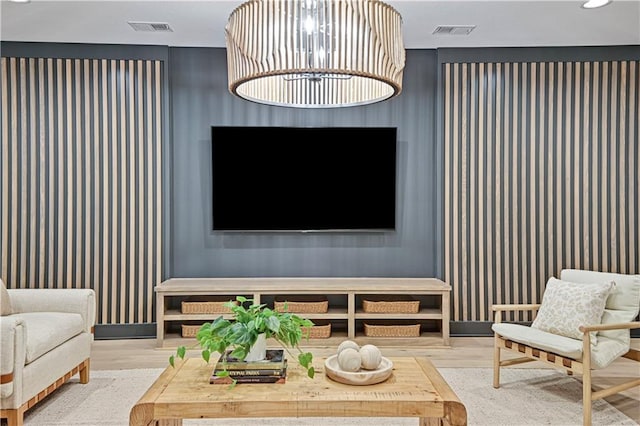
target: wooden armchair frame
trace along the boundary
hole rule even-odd
[[[565,370],[570,376],[574,373],[582,374],[583,398],[583,425],[591,426],[592,402],[640,385],[640,378],[635,379],[597,391],[592,391],[591,362],[591,337],[590,332],[596,331],[634,329],[640,328],[640,322],[590,325],[581,326],[580,330],[583,334],[583,353],[582,360],[577,360],[541,350],[521,343],[515,342],[494,333],[493,388],[500,388],[500,367],[508,366],[533,361],[540,361]],[[501,305],[493,305],[491,309],[494,313],[494,320],[496,324],[502,322],[502,313],[512,311],[536,311],[540,308],[540,304],[505,304]],[[501,361],[501,350],[507,350],[525,355],[523,357]],[[640,351],[632,348],[623,357],[640,363]]]

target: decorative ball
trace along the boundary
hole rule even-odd
[[[338,364],[340,368],[344,371],[351,372],[356,372],[360,370],[361,364],[361,357],[360,352],[352,348],[347,348],[342,350],[338,356]]]
[[[337,349],[337,354],[339,355],[344,349],[351,348],[356,350],[357,352],[360,348],[359,345],[355,342],[350,340],[346,340],[342,342],[341,342]]]
[[[359,351],[361,358],[361,367],[368,370],[374,370],[378,368],[382,360],[381,352],[375,345],[368,344],[361,347]]]

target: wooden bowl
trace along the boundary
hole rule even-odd
[[[384,381],[392,374],[393,364],[388,358],[383,357],[379,368],[375,370],[361,370],[357,372],[349,372],[341,370],[338,364],[338,359],[337,355],[333,355],[325,360],[325,375],[333,380],[344,384],[355,385],[370,385],[379,383]]]

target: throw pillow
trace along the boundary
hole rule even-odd
[[[601,323],[607,298],[614,286],[614,282],[598,283],[575,283],[559,280],[553,277],[548,280],[539,311],[531,326],[543,331],[576,339],[583,340],[583,333],[578,329],[582,325],[592,325]],[[596,332],[591,332],[591,344],[597,344]]]
[[[0,278],[0,316],[4,316],[12,314],[12,310],[11,306],[8,292],[3,281]]]

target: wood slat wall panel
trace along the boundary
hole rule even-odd
[[[2,118],[1,229],[0,242],[2,250],[0,277],[12,288],[94,288],[98,298],[98,324],[148,323],[153,321],[153,287],[161,281],[162,248],[161,223],[162,189],[161,171],[163,62],[156,60],[108,60],[29,58],[1,57]]]
[[[445,281],[452,285],[454,299],[452,317],[454,321],[490,321],[488,308],[493,303],[540,303],[546,280],[566,267],[626,273],[639,273],[640,152],[638,140],[639,61],[597,62],[444,63],[442,69],[443,100],[445,216],[444,225]],[[509,319],[530,320],[529,316],[515,315]]]

